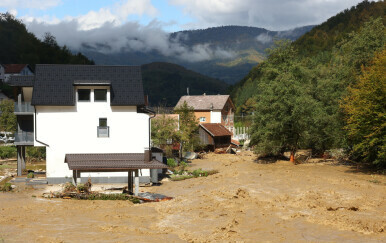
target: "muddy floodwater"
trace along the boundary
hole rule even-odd
[[[173,200],[155,203],[133,204],[127,201],[84,201],[57,199],[46,199],[41,197],[42,190],[49,190],[49,186],[38,188],[28,188],[11,193],[0,193],[0,242],[386,242],[386,181],[385,176],[362,173],[349,166],[337,165],[333,163],[320,163],[293,165],[286,161],[280,161],[270,164],[257,164],[252,154],[246,152],[242,155],[222,155],[208,154],[205,159],[192,161],[192,168],[217,169],[219,173],[211,176],[175,182],[169,181],[160,186],[142,187],[141,190],[164,194],[175,198]]]

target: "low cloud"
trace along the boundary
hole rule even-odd
[[[262,42],[260,43],[266,44],[271,43],[273,39],[272,38],[268,33],[263,33],[256,37],[257,41]]]
[[[180,8],[189,16],[195,20],[190,23],[185,25],[185,28],[196,29],[224,25],[236,25],[261,27],[272,30],[284,30],[301,26],[318,24],[337,14],[337,13],[353,6],[364,0],[269,0],[213,0],[209,1],[205,0],[169,0],[169,3]]]
[[[224,59],[234,57],[234,52],[218,48],[214,48],[207,44],[201,44],[190,47],[182,44],[189,36],[182,34],[170,39],[170,34],[162,30],[162,24],[157,21],[153,21],[144,27],[136,22],[127,22],[118,26],[114,21],[106,22],[101,26],[96,28],[86,29],[79,27],[83,24],[78,20],[61,21],[55,24],[49,24],[35,20],[27,23],[27,28],[41,39],[47,31],[55,36],[59,44],[68,46],[71,50],[80,51],[86,49],[100,52],[105,54],[123,52],[135,52],[137,51],[146,53],[155,51],[167,57],[171,57],[190,62],[205,61],[215,59]]]

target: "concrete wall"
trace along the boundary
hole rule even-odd
[[[76,106],[36,106],[36,112],[37,128],[35,131],[38,140],[49,145],[46,149],[47,159],[47,179],[53,181],[59,181],[66,177],[71,178],[73,173],[68,168],[67,162],[64,164],[65,154],[74,153],[142,153],[149,147],[149,117],[147,114],[137,113],[135,106],[110,106],[110,91],[108,90],[106,102],[93,102],[94,98],[93,91],[91,93],[91,102],[76,102]],[[127,178],[127,172],[111,172],[107,173],[82,173],[81,177],[98,177],[103,178],[118,177]],[[99,124],[99,118],[107,118],[107,124],[110,128],[110,136],[102,138],[97,137],[97,127]],[[143,177],[148,177],[150,174],[148,169],[140,171]],[[80,87],[84,89],[102,88],[100,87]],[[43,146],[35,140],[35,146]]]

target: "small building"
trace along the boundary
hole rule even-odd
[[[130,182],[132,186],[134,172],[136,185],[140,182],[146,183],[150,182],[150,169],[168,168],[152,157],[150,147],[150,119],[154,113],[146,107],[140,67],[136,66],[63,65],[36,65],[36,74],[27,76],[11,76],[9,83],[14,86],[17,94],[17,101],[15,105],[15,113],[17,117],[18,129],[15,135],[15,143],[18,153],[18,176],[25,167],[25,146],[46,146],[46,175],[49,183],[62,183],[68,181],[85,181],[90,177],[94,183]]]
[[[230,131],[233,132],[234,128],[234,117],[235,107],[229,95],[207,95],[200,95],[192,96],[193,95],[182,96],[176,105],[175,109],[181,106],[186,102],[188,106],[193,107],[195,114],[196,118],[198,119],[200,124],[212,123],[216,123],[221,124],[225,127]]]
[[[226,128],[221,124],[217,123],[204,123],[199,125],[199,134],[200,140],[202,144],[207,145],[208,149],[212,150],[212,151],[218,148],[223,148],[228,147],[230,146],[232,141],[231,140],[232,133]]]
[[[2,71],[0,66],[0,80],[2,77],[1,72],[3,72],[3,81],[8,83],[10,75],[11,76],[24,76],[33,75],[33,74],[32,70],[28,64],[3,64],[1,65],[4,71]]]

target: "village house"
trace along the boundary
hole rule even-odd
[[[182,105],[186,102],[188,106],[193,107],[194,111],[196,117],[199,121],[200,124],[209,123],[217,123],[222,125],[226,128],[232,133],[234,129],[234,115],[235,107],[229,95],[207,95],[190,95],[182,96],[178,102],[176,108]]]
[[[18,176],[25,167],[25,146],[46,146],[46,176],[49,183],[62,183],[67,181],[84,182],[90,177],[94,183],[107,183],[124,182],[133,183],[133,173],[137,193],[139,182],[150,182],[150,169],[159,169],[167,167],[151,155],[150,144],[150,120],[155,114],[145,106],[141,70],[139,66],[109,66],[87,65],[36,65],[35,75],[25,76],[11,76],[10,85],[14,86],[17,94],[17,101],[15,105],[18,127],[15,138],[18,154]]]
[[[28,64],[0,64],[0,80],[2,80],[4,82],[8,82],[10,76],[15,76],[22,75],[24,76],[29,75],[33,75],[33,73],[31,69]]]

